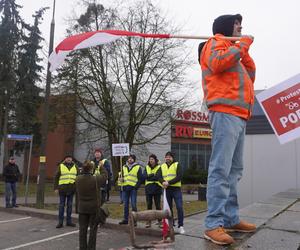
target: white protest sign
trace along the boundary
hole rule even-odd
[[[112,144],[112,155],[115,156],[128,156],[130,153],[129,143],[120,143],[118,144]]]
[[[269,121],[281,144],[283,144],[298,138],[300,137],[300,74],[299,74],[275,86],[260,93],[256,96]]]

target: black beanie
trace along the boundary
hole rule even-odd
[[[165,154],[165,158],[167,156],[171,156],[174,160],[174,156],[172,152],[170,151],[169,151]]]
[[[73,158],[72,154],[69,153],[65,155],[64,160],[67,158],[72,158],[73,160]]]
[[[233,29],[235,20],[238,20],[241,24],[242,22],[242,16],[239,14],[235,14],[237,15],[224,15],[217,17],[214,21],[212,29],[214,35],[218,33],[218,34],[222,34],[225,36],[232,36],[233,34]]]

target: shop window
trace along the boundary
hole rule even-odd
[[[198,149],[197,151],[198,145],[196,144],[189,144],[189,168],[197,169],[199,168],[198,155]]]
[[[188,146],[190,145],[187,144],[181,144],[179,145],[180,151],[180,163],[182,167],[183,170],[187,169],[188,167],[189,169],[189,150]]]
[[[211,154],[211,145],[209,144],[207,145],[205,145],[205,169],[208,169],[209,165],[209,162]]]
[[[172,144],[171,146],[171,150],[174,155],[176,160],[179,162],[181,161],[180,158],[179,144]]]

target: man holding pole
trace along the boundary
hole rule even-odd
[[[231,231],[248,232],[252,232],[256,230],[256,226],[239,219],[239,210],[237,192],[237,184],[242,175],[243,167],[243,150],[246,126],[246,121],[250,118],[254,101],[254,89],[253,85],[255,78],[255,65],[248,52],[249,48],[253,41],[253,36],[241,36],[241,28],[242,16],[238,14],[236,15],[224,15],[217,18],[213,24],[213,33],[215,36],[211,38],[206,42],[199,45],[199,60],[202,71],[202,81],[204,93],[204,98],[209,111],[209,120],[213,132],[212,143],[212,152],[209,167],[207,194],[207,200],[208,210],[205,224],[207,229],[203,237],[219,245],[231,244],[235,241],[227,232]],[[227,37],[240,37],[239,42],[230,41]]]
[[[178,161],[175,160],[173,153],[169,151],[165,155],[165,163],[161,164],[161,169],[162,177],[160,181],[164,189],[166,189],[166,198],[171,211],[173,218],[173,200],[174,200],[176,207],[178,219],[178,226],[176,231],[180,233],[180,234],[184,234],[185,232],[183,225],[184,221],[184,217],[183,202],[181,186],[182,173],[182,169]],[[174,225],[174,219],[173,222]]]

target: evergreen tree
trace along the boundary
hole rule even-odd
[[[20,47],[19,56],[19,63],[17,72],[18,78],[16,89],[16,94],[14,120],[15,127],[14,132],[21,134],[34,134],[35,143],[40,143],[40,123],[37,118],[37,110],[41,101],[40,93],[41,89],[36,85],[41,82],[41,72],[43,68],[39,63],[43,60],[39,56],[38,52],[41,48],[41,43],[43,39],[40,32],[39,25],[44,13],[47,8],[42,8],[33,15],[34,19],[34,24],[28,27],[29,35],[24,37],[24,43]]]
[[[22,7],[16,3],[16,0],[0,0],[0,146],[3,139],[5,142],[7,133],[30,134],[34,134],[36,144],[40,141],[39,131],[40,125],[37,119],[37,112],[40,102],[40,94],[41,90],[38,86],[41,81],[41,72],[43,68],[40,64],[42,60],[38,53],[41,48],[41,43],[43,39],[40,32],[39,27],[41,21],[44,13],[47,8],[42,8],[33,15],[34,21],[32,25],[26,24],[18,12]],[[5,164],[8,153],[6,148],[4,162]],[[24,144],[18,144],[21,151]]]
[[[16,4],[15,0],[0,0],[0,134],[0,144],[4,136],[4,143],[6,137],[9,125],[9,118],[11,107],[11,97],[15,91],[17,75],[15,70],[18,64],[18,53],[19,47],[22,42],[22,34],[21,32],[24,26],[24,22],[20,16],[19,13],[20,6]],[[8,152],[5,152],[6,157]],[[4,157],[4,163],[6,160]]]

